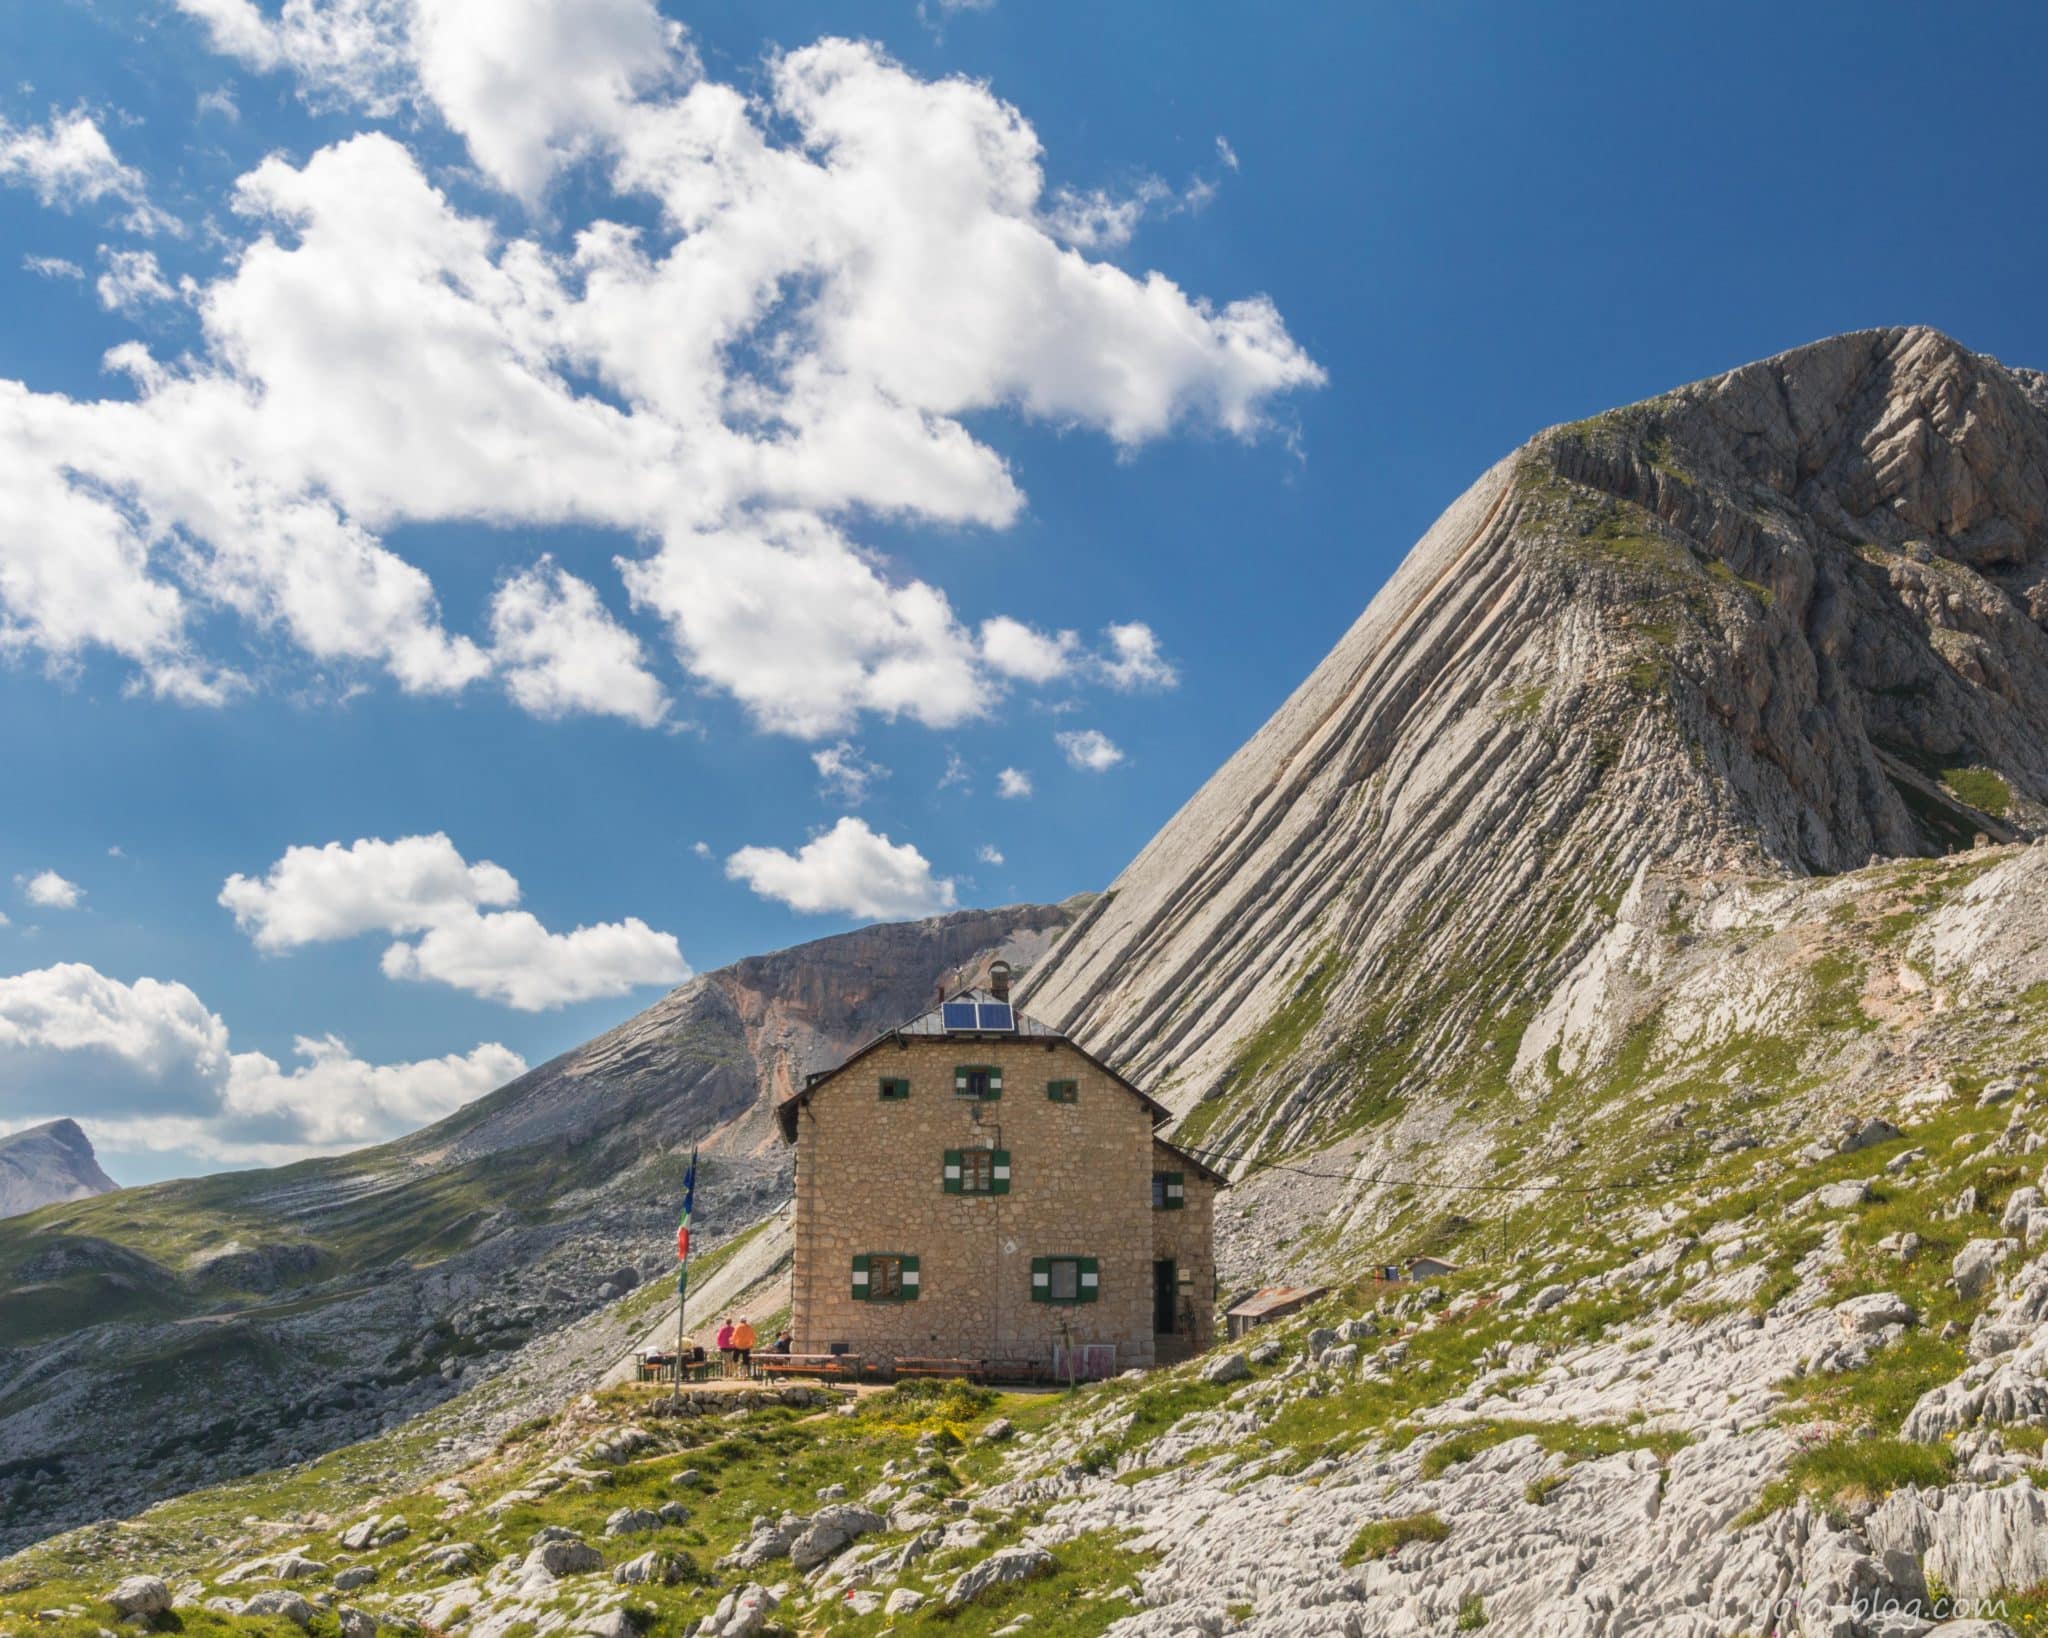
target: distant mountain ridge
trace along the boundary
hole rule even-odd
[[[75,1121],[63,1117],[0,1138],[0,1218],[18,1215],[50,1204],[83,1199],[112,1191],[120,1187],[100,1167],[89,1139]]]

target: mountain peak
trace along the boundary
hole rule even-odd
[[[1491,468],[1435,524],[1310,678],[1154,838],[1025,985],[1020,1001],[1185,1108],[1235,1109],[1218,1131],[1306,1141],[1414,1075],[1501,1072],[1487,1041],[1590,952],[1643,874],[1808,876],[2041,834],[2048,825],[2048,394],[2042,382],[1921,327],[1839,335],[1538,436]],[[1347,1065],[1371,1060],[1376,1088],[1360,1089]]]
[[[0,1217],[16,1215],[53,1203],[88,1198],[120,1187],[99,1167],[90,1139],[73,1119],[59,1118],[0,1138]]]

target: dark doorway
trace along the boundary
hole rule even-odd
[[[1176,1329],[1177,1299],[1177,1265],[1173,1259],[1159,1259],[1154,1265],[1155,1334],[1172,1334]]]

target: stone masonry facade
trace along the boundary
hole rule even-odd
[[[797,1153],[791,1318],[795,1352],[826,1353],[836,1344],[866,1358],[930,1358],[1049,1362],[1055,1345],[1113,1344],[1117,1369],[1153,1365],[1157,1258],[1173,1257],[1204,1346],[1213,1324],[1215,1285],[1212,1233],[1214,1185],[1153,1136],[1154,1108],[1061,1038],[903,1036],[880,1043],[794,1100],[784,1113]],[[1072,1301],[1033,1300],[1053,1283],[1051,1259],[1074,1260],[1087,1287]],[[990,1192],[948,1192],[948,1155],[992,1181]],[[962,1096],[959,1082],[967,1069],[999,1071],[1000,1096]],[[1154,1171],[1178,1173],[1182,1205],[1155,1209]],[[901,1276],[903,1296],[881,1296],[882,1258],[915,1260]]]

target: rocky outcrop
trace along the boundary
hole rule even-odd
[[[0,1218],[26,1213],[54,1203],[88,1198],[120,1187],[99,1166],[89,1139],[76,1122],[65,1117],[0,1137]]]
[[[1023,987],[1022,1002],[1163,1094],[1225,1150],[1315,1139],[1428,1085],[1505,1073],[1522,1025],[1593,952],[1648,876],[1697,882],[1731,872],[1791,879],[2039,833],[2048,804],[2048,404],[2039,375],[2007,369],[1931,331],[1906,329],[1841,336],[1538,438],[1487,472],[1432,528],[1337,648],[1146,847]]]

